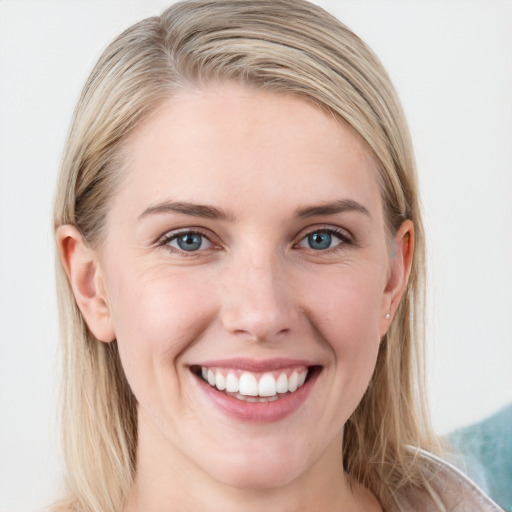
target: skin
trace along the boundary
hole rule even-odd
[[[380,342],[404,291],[411,263],[413,225],[406,220],[391,242],[386,237],[375,162],[355,133],[318,107],[298,96],[257,91],[233,84],[222,84],[177,95],[166,103],[129,137],[125,158],[125,175],[107,216],[107,236],[99,249],[91,249],[72,225],[58,229],[59,250],[79,306],[90,329],[104,343],[117,339],[125,373],[139,404],[139,430],[137,474],[124,510],[181,510],[236,511],[381,510],[373,495],[353,482],[343,473],[341,451],[344,424],[360,402],[373,372]],[[272,358],[305,359],[323,367],[302,407],[279,421],[264,424],[238,421],[217,410],[201,391],[189,365],[234,357],[263,361]],[[223,211],[226,216],[209,218],[154,207],[176,201],[207,205]],[[201,249],[187,253],[164,236],[192,229],[205,235]],[[363,208],[296,216],[299,210],[345,200],[355,202]],[[334,229],[329,250],[313,249],[307,235]]]

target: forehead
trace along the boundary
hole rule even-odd
[[[133,196],[129,201],[146,203],[166,199],[192,200],[209,203],[225,200],[228,196],[233,204],[238,197],[243,204],[256,198],[272,200],[302,202],[338,200],[340,192],[358,200],[380,200],[377,183],[377,168],[363,141],[338,119],[317,105],[298,95],[255,90],[234,84],[222,84],[213,87],[182,92],[166,101],[141,125],[131,135],[125,145],[124,158],[126,170],[120,193]]]

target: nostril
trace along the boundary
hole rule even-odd
[[[274,333],[270,330],[260,330],[256,329],[250,330],[246,330],[240,329],[233,331],[233,334],[240,336],[242,338],[245,336],[254,342],[259,343],[267,343],[277,339],[284,335],[291,334],[291,328],[285,328],[281,329]]]
[[[297,321],[290,315],[279,311],[273,312],[260,310],[244,311],[241,306],[237,311],[233,309],[224,313],[222,320],[223,325],[226,330],[240,338],[247,337],[247,339],[257,342],[269,342],[273,340],[277,337],[288,335],[292,332],[292,325]]]

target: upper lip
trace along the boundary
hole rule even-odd
[[[310,360],[279,358],[267,359],[263,360],[242,358],[233,358],[229,359],[211,360],[200,362],[192,366],[199,366],[207,368],[213,367],[218,368],[234,369],[252,372],[259,372],[272,371],[289,368],[304,366],[304,367],[319,366],[318,364]]]

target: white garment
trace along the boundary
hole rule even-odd
[[[411,448],[421,460],[432,476],[430,483],[431,487],[440,498],[438,503],[424,492],[414,491],[403,493],[400,500],[401,507],[394,512],[502,512],[504,511],[473,482],[457,468],[438,457],[422,449]]]

